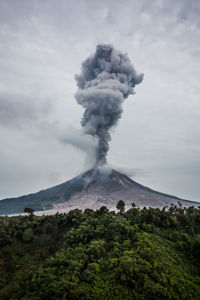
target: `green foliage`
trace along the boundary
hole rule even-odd
[[[125,202],[123,200],[119,200],[119,201],[116,206],[117,209],[119,210],[120,214],[123,214],[125,210]]]
[[[105,206],[96,211],[87,208],[84,212],[77,209],[73,210],[66,214],[58,214],[50,216],[36,216],[0,217],[0,299],[25,299],[56,299],[115,299],[122,300],[137,299],[141,300],[148,299],[185,299],[198,300],[200,293],[200,266],[199,262],[200,248],[200,209],[192,208],[187,209],[173,205],[168,209],[139,209],[134,205],[126,213],[123,201],[118,205],[119,213],[109,212]]]
[[[30,214],[28,215],[32,216],[34,212],[34,209],[27,207],[25,209],[24,207],[24,212]]]
[[[31,228],[27,228],[27,230],[26,228],[23,234],[22,238],[24,242],[28,242],[32,241],[34,236],[33,231]]]

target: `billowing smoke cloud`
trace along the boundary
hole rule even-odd
[[[98,137],[98,144],[96,154],[96,166],[103,166],[106,162],[106,156],[109,149],[109,142],[111,138],[109,131],[112,127],[116,125],[122,114],[122,103],[130,94],[134,94],[134,89],[135,85],[140,83],[143,79],[143,74],[139,74],[136,72],[127,55],[116,50],[110,45],[98,45],[95,54],[86,59],[83,63],[82,66],[81,74],[74,76],[77,82],[78,90],[75,96],[78,104],[82,105],[85,110],[81,123],[86,134]]]
[[[91,136],[87,135],[87,137],[82,130],[74,128],[75,127],[69,126],[64,129],[65,130],[56,131],[56,135],[59,136],[59,140],[63,143],[71,145],[77,148],[82,151],[86,154],[86,159],[85,163],[87,167],[91,168],[93,167],[95,163],[95,159],[94,158],[97,147],[97,142],[98,142],[95,136]]]

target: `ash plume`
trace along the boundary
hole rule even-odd
[[[134,94],[134,89],[135,85],[140,83],[143,79],[143,74],[136,72],[127,55],[115,50],[112,45],[97,45],[95,53],[85,60],[82,64],[81,74],[74,76],[77,82],[78,90],[75,96],[78,104],[82,105],[85,110],[81,123],[85,133],[94,136],[98,137],[98,143],[96,152],[95,167],[106,165],[106,156],[109,149],[109,141],[112,139],[109,131],[113,126],[117,125],[118,121],[121,117],[123,111],[122,106],[123,101],[131,94]]]

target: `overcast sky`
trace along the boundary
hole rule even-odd
[[[90,167],[90,146],[86,139],[84,149],[88,144],[88,154],[74,145],[79,137],[80,123],[84,109],[77,104],[74,95],[77,89],[74,77],[80,70],[82,61],[95,51],[96,45],[100,43],[109,43],[119,50],[127,53],[137,71],[145,73],[143,82],[135,88],[136,94],[128,97],[123,106],[124,112],[118,126],[112,130],[112,139],[108,156],[109,164],[129,170],[128,174],[135,180],[154,189],[187,199],[200,200],[200,132],[199,128],[200,112],[200,64],[200,1],[196,0],[117,0],[79,0],[75,1],[69,0],[0,0],[0,199],[17,196],[33,192],[64,182]],[[71,139],[74,146],[63,142],[59,135],[65,135]]]

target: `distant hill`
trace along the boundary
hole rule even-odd
[[[10,198],[0,201],[0,215],[23,213],[25,207],[30,207],[37,211],[49,211],[46,213],[54,213],[58,211],[68,211],[75,208],[84,209],[88,208],[97,209],[104,205],[111,209],[115,209],[117,202],[122,199],[126,203],[126,207],[129,208],[133,202],[140,207],[162,207],[180,203],[186,207],[193,206],[197,207],[200,203],[192,201],[181,199],[177,197],[155,191],[134,181],[127,176],[112,169],[98,168],[100,169],[92,169],[66,182],[39,192],[15,198]]]

